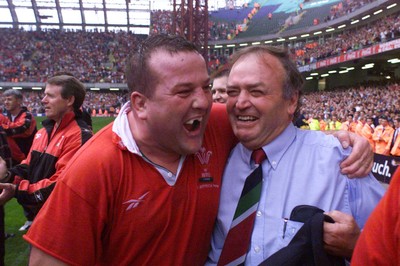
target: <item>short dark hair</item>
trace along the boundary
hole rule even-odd
[[[144,40],[136,46],[127,59],[125,73],[128,87],[130,92],[136,91],[148,97],[150,97],[153,93],[153,88],[158,82],[158,78],[150,68],[148,63],[152,54],[159,50],[163,50],[167,51],[171,54],[175,54],[179,52],[195,52],[200,54],[199,49],[192,43],[180,36],[164,35],[153,35]]]
[[[3,94],[3,96],[9,97],[7,96],[13,96],[18,100],[22,100],[23,98],[23,96],[20,90],[10,89],[6,90]]]
[[[57,75],[52,77],[47,80],[47,84],[60,86],[62,87],[61,94],[61,95],[63,99],[67,99],[73,95],[75,99],[73,105],[74,111],[79,111],[84,101],[86,93],[86,89],[84,85],[77,79],[73,76],[69,75],[62,74],[64,75]]]

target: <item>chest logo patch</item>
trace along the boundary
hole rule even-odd
[[[132,199],[124,202],[123,204],[127,204],[128,205],[126,209],[126,211],[128,211],[137,207],[138,207],[139,204],[144,201],[144,198],[150,193],[148,192],[147,192],[141,196],[137,199]]]
[[[201,147],[201,148],[196,154],[196,155],[200,161],[201,164],[204,165],[208,164],[211,156],[212,155],[212,151],[205,151],[207,150],[203,147]]]

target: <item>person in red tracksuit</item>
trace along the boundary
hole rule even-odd
[[[10,89],[3,92],[3,99],[5,108],[7,113],[6,117],[0,114],[0,122],[7,136],[7,142],[10,147],[13,165],[17,165],[28,156],[35,135],[37,131],[36,121],[33,116],[23,104],[23,96],[20,90]],[[24,208],[24,214],[27,220],[23,226],[18,230],[23,231],[28,229],[32,223],[34,215],[29,210]]]
[[[89,128],[87,124],[82,118],[82,113],[80,109],[85,98],[86,91],[84,85],[78,80],[72,76],[66,75],[59,75],[51,78],[47,81],[44,98],[41,100],[44,106],[47,119],[42,122],[43,128],[39,130],[35,136],[33,143],[27,158],[17,165],[7,170],[4,160],[0,159],[0,182],[8,184],[2,184],[3,192],[0,196],[0,204],[3,204],[14,196],[23,207],[29,209],[35,216],[52,191],[60,175],[67,163],[83,144],[92,136],[92,132]]]

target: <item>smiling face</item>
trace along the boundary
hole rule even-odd
[[[259,148],[269,143],[279,135],[289,124],[297,106],[297,95],[292,97],[290,100],[285,100],[283,96],[283,85],[285,74],[284,68],[278,59],[269,54],[265,53],[263,55],[255,54],[248,54],[243,56],[233,64],[228,81],[228,93],[227,108],[234,133],[245,147],[252,150]]]
[[[220,76],[222,77],[215,78],[213,81],[212,91],[213,97],[213,101],[216,102],[222,103],[226,103],[228,95],[227,94],[226,86],[228,78],[228,76]]]
[[[205,62],[201,55],[195,52],[180,52],[172,54],[164,50],[160,49],[153,53],[149,61],[149,66],[157,80],[151,96],[145,98],[143,109],[138,111],[139,116],[144,122],[147,134],[145,144],[150,146],[152,151],[157,150],[165,154],[176,155],[192,154],[198,151],[201,147],[207,121],[209,117],[212,104],[212,99],[209,76],[207,72]],[[135,92],[133,95],[131,101],[135,102]]]

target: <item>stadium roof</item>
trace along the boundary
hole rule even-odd
[[[117,30],[131,31],[137,34],[149,34],[150,16],[150,10],[172,10],[172,0],[0,0],[0,27],[14,27],[23,28],[26,30],[49,29],[55,29],[92,30],[96,29],[100,31],[110,30],[119,31]],[[225,0],[208,0],[211,11],[226,4]],[[176,0],[176,3],[180,4],[181,0]]]
[[[101,31],[108,30],[129,30],[139,34],[148,34],[150,22],[150,12],[152,1],[146,0],[0,0],[0,27],[13,27],[24,28],[25,30],[48,29],[52,28],[93,30],[96,29]]]

